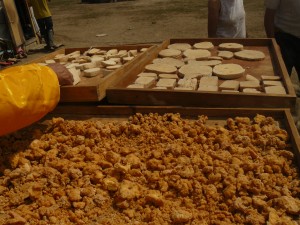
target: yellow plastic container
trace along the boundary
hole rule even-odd
[[[46,114],[54,109],[59,101],[60,95],[60,91],[58,79],[56,73],[49,67],[36,64],[30,64],[28,65],[16,66],[0,71],[0,136],[10,133],[25,127],[39,120],[46,115]]]

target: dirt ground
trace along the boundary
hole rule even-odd
[[[168,38],[194,38],[207,37],[207,1],[191,0],[186,1],[182,0],[145,0],[123,1],[112,3],[86,4],[80,3],[80,0],[68,0],[57,1],[53,0],[50,5],[51,10],[53,14],[54,25],[57,41],[64,43],[67,46],[86,47],[107,44],[139,43],[150,42],[158,42]],[[247,22],[248,32],[250,37],[264,37],[264,33],[262,24],[263,12],[263,8],[262,1],[256,0],[245,4],[247,15]],[[97,37],[98,34],[107,34],[107,36]]]
[[[93,4],[81,3],[81,0],[52,0],[49,4],[53,17],[55,36],[55,42],[64,44],[66,48],[75,47],[85,47],[111,45],[160,42],[169,38],[203,38],[207,37],[207,1],[191,0],[186,1],[182,0],[143,0],[121,1],[110,3],[103,3]],[[252,1],[245,1],[245,8],[247,12],[247,24],[248,34],[250,38],[265,37],[263,26],[263,1],[258,0]],[[39,56],[36,54],[31,54],[30,58]]]

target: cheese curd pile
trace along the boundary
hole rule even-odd
[[[61,118],[53,118],[48,128],[22,131],[12,135],[0,138],[0,224],[8,225],[47,224],[105,224],[158,225],[177,224],[210,225],[243,224],[293,225],[299,224],[300,204],[300,185],[299,172],[295,164],[295,159],[288,143],[289,139],[287,132],[280,128],[274,118],[258,115],[252,119],[245,117],[228,118],[225,126],[217,125],[208,125],[206,116],[200,116],[195,120],[184,119],[178,114],[168,114],[160,115],[152,113],[146,115],[136,114],[121,122],[81,121],[65,120]]]

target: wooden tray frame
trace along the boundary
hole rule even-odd
[[[143,52],[138,55],[132,60],[124,64],[119,68],[117,70],[113,71],[103,78],[91,78],[89,82],[85,82],[84,85],[79,84],[75,86],[69,85],[60,87],[60,102],[93,102],[100,101],[104,99],[106,94],[106,88],[113,85],[118,82],[127,74],[126,71],[139,62],[141,58],[146,57],[149,52],[153,51],[159,46],[156,44],[136,44],[132,45],[105,46],[95,47],[104,50],[109,50],[113,48],[120,50],[130,50],[135,49],[139,50],[143,48],[148,48],[147,51]],[[33,60],[27,63],[42,63],[49,59],[53,59],[56,55],[61,54],[67,54],[71,53],[75,51],[80,51],[81,54],[91,48],[62,48],[37,59]]]
[[[122,77],[127,78],[122,80],[106,90],[107,101],[111,104],[146,105],[158,105],[156,106],[170,105],[208,107],[229,107],[242,108],[246,107],[281,108],[294,108],[296,101],[296,95],[291,81],[286,69],[278,47],[275,40],[267,38],[259,39],[212,39],[205,38],[201,39],[170,39],[166,40],[153,52],[145,57],[141,58],[138,66],[132,67],[131,70],[127,70],[128,75]],[[221,43],[230,42],[240,43],[247,47],[248,46],[256,46],[267,47],[269,51],[273,69],[277,74],[282,77],[282,81],[287,91],[287,95],[269,95],[265,94],[210,92],[186,91],[163,90],[151,89],[127,89],[126,87],[129,83],[129,81],[134,81],[138,73],[142,72],[147,64],[151,63],[154,58],[157,58],[159,51],[166,48],[169,44],[176,43],[188,43],[192,44],[202,41],[211,41],[215,46]]]
[[[279,122],[279,125],[289,133],[291,148],[296,157],[297,164],[300,166],[300,139],[299,134],[294,122],[290,109],[284,108],[279,108],[275,109],[271,108],[209,108],[191,107],[169,106],[115,106],[97,105],[89,103],[79,105],[77,104],[68,104],[59,104],[54,111],[48,114],[45,118],[60,117],[67,119],[84,120],[89,120],[100,119],[109,121],[120,120],[124,120],[136,113],[148,114],[149,113],[157,113],[161,114],[168,113],[180,113],[181,116],[187,118],[197,118],[198,115],[204,115],[208,116],[208,119],[214,121],[224,121],[228,118],[233,118],[237,116],[248,117],[252,118],[258,114],[272,117]]]

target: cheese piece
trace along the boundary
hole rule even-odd
[[[230,59],[234,57],[234,56],[233,52],[229,51],[219,51],[218,54],[218,56],[224,59]]]
[[[241,81],[240,84],[240,90],[243,91],[243,89],[248,88],[257,89],[258,91],[261,87],[259,83],[260,82],[254,81]]]
[[[181,60],[173,58],[167,57],[163,58],[157,58],[153,60],[154,65],[155,64],[159,63],[171,65],[177,67],[175,68],[179,68],[182,67],[185,63]]]
[[[128,51],[129,55],[134,57],[137,56],[138,52],[137,49],[132,49]]]
[[[203,86],[199,86],[198,91],[202,91],[213,92],[217,92],[218,90],[218,86],[209,86],[201,85]]]
[[[234,51],[238,51],[242,50],[244,46],[242,44],[236,43],[222,43],[220,44],[219,44],[218,48],[220,49],[218,50]]]
[[[113,58],[108,59],[114,61],[118,64],[121,64],[121,58],[117,57],[113,57]]]
[[[191,91],[194,89],[191,87],[175,87],[174,90],[185,91]]]
[[[144,87],[144,85],[140,84],[131,84],[126,87],[128,88],[141,89],[145,88]]]
[[[123,57],[122,59],[124,64],[125,63],[126,63],[132,60],[133,59],[135,58],[131,56],[128,57]]]
[[[192,46],[196,49],[203,49],[210,50],[214,48],[214,44],[213,46],[212,42],[204,41],[206,42],[202,42],[196,43]]]
[[[102,66],[102,61],[104,61],[104,58],[99,56],[94,56],[91,58],[91,62],[93,63],[98,67]]]
[[[55,56],[54,61],[59,63],[64,62],[68,62],[69,57],[68,56],[63,54],[58,54],[60,55]]]
[[[121,67],[123,65],[116,64],[118,65],[108,66],[105,68],[108,70],[115,70]]]
[[[265,58],[265,54],[263,52],[255,50],[243,50],[241,51],[235,52],[234,55],[236,58],[244,60],[253,61],[263,60]]]
[[[76,59],[80,57],[81,54],[80,51],[75,51],[73,52],[72,52],[68,54],[67,53],[68,59],[68,61],[71,61]]]
[[[189,59],[202,60],[207,59],[211,56],[211,52],[207,50],[199,49],[189,49],[185,51],[184,50],[183,55],[184,57]]]
[[[179,58],[181,55],[181,51],[176,49],[164,49],[162,50],[157,54],[161,57],[168,57]]]
[[[158,73],[156,74],[165,73],[172,74],[177,72],[177,68],[174,66],[166,64],[160,63],[156,64],[149,64],[145,66],[145,70],[151,72]]]
[[[49,64],[45,63],[37,63],[38,65],[43,66],[47,66]]]
[[[181,67],[178,71],[179,74],[186,78],[199,78],[205,76],[211,76],[212,74],[212,69],[210,66],[206,66],[198,65],[195,61],[195,63],[185,65]]]
[[[157,74],[155,73],[141,72],[143,73],[140,73],[136,76],[141,77],[152,77],[156,79],[157,79]]]
[[[144,52],[148,50],[148,48],[142,48],[141,47],[140,52]]]
[[[107,51],[106,54],[109,55],[117,55],[118,53],[118,49],[111,49]]]
[[[90,68],[92,69],[87,69],[83,71],[83,75],[86,77],[94,77],[100,75],[101,75],[101,71],[100,68]]]
[[[244,88],[243,91],[245,93],[261,93],[261,91],[256,90],[258,89],[250,88]]]
[[[180,87],[191,88],[192,90],[196,90],[197,89],[197,85],[198,85],[197,79],[193,78],[191,79],[180,79],[177,84],[179,88]]]
[[[78,71],[75,67],[72,67],[68,69],[71,74],[72,74],[73,78],[74,82],[73,80],[73,85],[75,85],[79,83],[81,81],[80,74],[81,73],[79,69]]]
[[[265,87],[265,92],[268,94],[277,94],[281,95],[286,94],[286,91],[284,87],[282,86],[267,86],[269,87]]]
[[[129,56],[128,55],[128,51],[126,50],[119,50],[119,51],[116,56],[121,58]]]
[[[176,79],[173,79],[163,78],[159,80],[156,85],[158,87],[166,87],[170,89],[173,89],[175,87],[176,83]]]
[[[161,78],[174,79],[178,80],[179,78],[177,74],[159,74],[159,78]]]
[[[241,82],[234,80],[228,80],[224,81],[219,87],[219,90],[232,90],[237,91],[239,88],[239,83]]]
[[[204,86],[218,86],[218,77],[214,76],[210,76],[208,77],[204,77],[200,78],[199,87]]]
[[[246,80],[249,81],[255,81],[259,83],[261,82],[256,78],[253,76],[249,74],[246,75]]]
[[[236,79],[240,77],[244,74],[245,71],[246,70],[239,65],[237,64],[219,64],[221,65],[216,65],[213,69],[213,74],[217,76],[222,79]]]
[[[224,59],[222,57],[216,56],[215,56],[208,57],[208,60],[218,60],[222,61]]]
[[[136,84],[140,84],[144,86],[144,88],[149,88],[151,86],[155,84],[156,79],[152,77],[138,77],[135,81],[134,83]]]
[[[93,48],[87,51],[87,55],[93,55],[97,54],[100,50],[101,49]]]
[[[283,86],[283,83],[281,81],[267,80],[263,80],[262,83],[264,86]]]
[[[221,92],[226,92],[231,93],[229,92],[234,93],[239,93],[239,91],[237,90],[221,90]]]
[[[277,81],[281,80],[281,77],[279,76],[273,76],[261,75],[261,79],[264,80],[270,80]]]
[[[222,63],[222,61],[218,60],[204,60],[200,61],[190,60],[189,59],[188,64],[193,64],[191,63],[197,62],[198,65],[206,66],[210,66],[213,67]]]
[[[167,90],[167,87],[155,87],[153,88],[152,89]]]
[[[101,62],[103,66],[106,66],[104,67],[109,66],[113,66],[117,64],[115,61],[111,60],[106,60]]]
[[[192,47],[190,44],[186,43],[176,43],[168,45],[169,50],[170,49],[174,49],[182,51],[184,51],[188,49],[191,49]]]
[[[48,60],[45,60],[45,63],[48,64],[56,63],[56,61],[52,59]]]
[[[85,63],[80,65],[82,65],[82,69],[84,70],[94,68],[96,67],[96,64],[91,62],[92,63]]]

